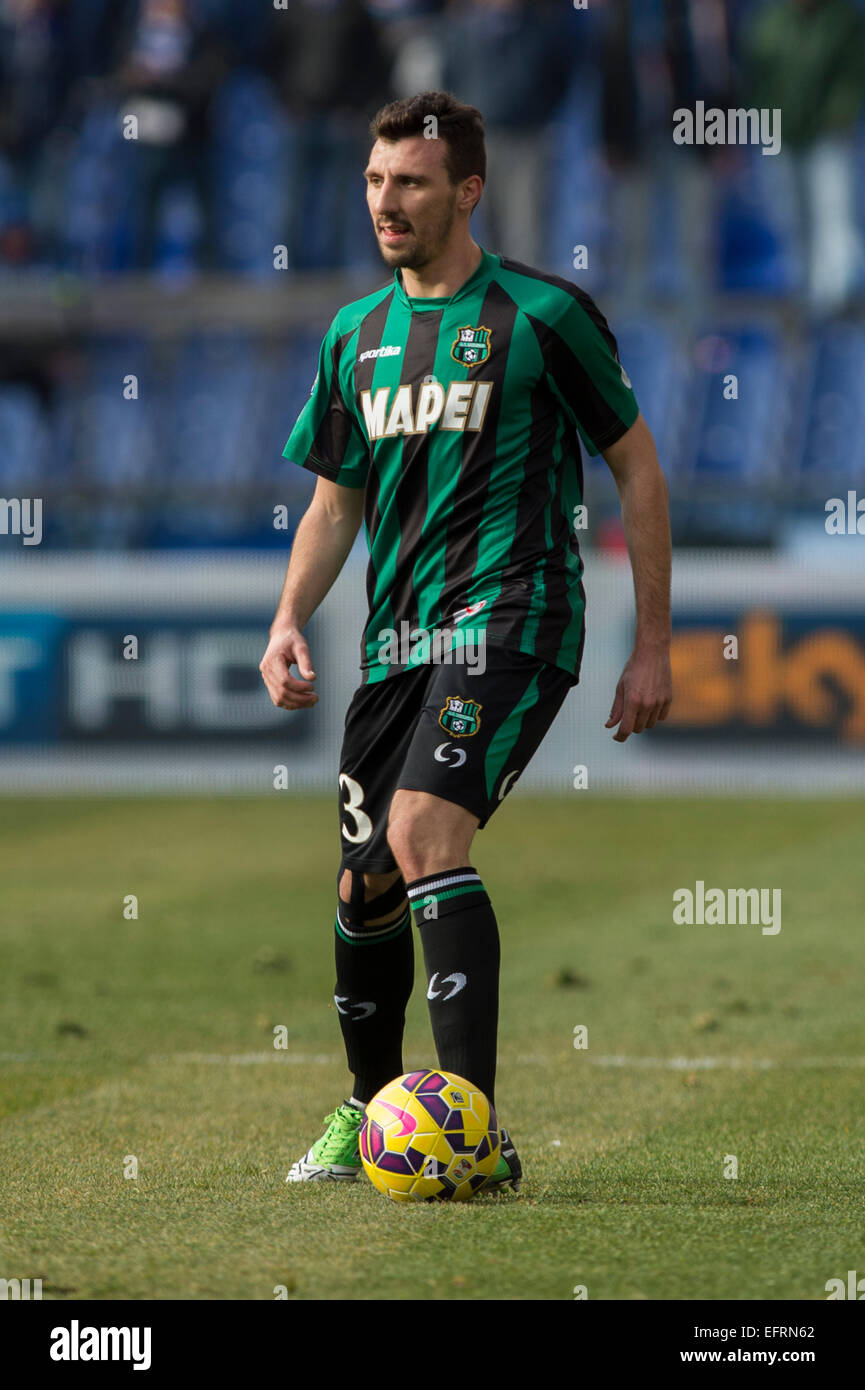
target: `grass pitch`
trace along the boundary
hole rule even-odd
[[[477,837],[472,855],[495,905],[504,944],[498,1106],[527,1170],[522,1196],[455,1205],[392,1205],[363,1180],[349,1186],[285,1185],[287,1167],[322,1130],[322,1117],[349,1093],[332,993],[332,929],[337,861],[333,800],[0,801],[1,870],[0,1275],[42,1279],[45,1299],[272,1299],[281,1285],[292,1299],[566,1299],[584,1285],[590,1299],[825,1299],[826,1280],[865,1268],[862,968],[862,871],[865,807],[848,802],[606,800],[585,794],[565,802],[516,796]],[[708,886],[782,889],[782,931],[765,936],[758,925],[675,926],[672,893],[700,879]],[[435,1064],[423,991],[410,1004],[405,1065]],[[288,1050],[273,1051],[274,1026],[288,1028]],[[137,895],[138,920],[124,918],[124,899]],[[588,1048],[574,1049],[575,1027],[588,1029]]]

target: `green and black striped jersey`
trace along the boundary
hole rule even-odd
[[[573,521],[583,498],[580,438],[591,455],[616,442],[637,419],[638,406],[607,323],[590,296],[566,280],[485,251],[475,273],[450,298],[410,298],[397,269],[390,284],[340,310],[322,343],[316,382],[284,449],[284,457],[342,486],[365,488],[364,521],[370,556],[367,577],[369,615],[360,645],[363,682],[379,681],[407,668],[393,660],[387,633],[469,631],[476,641],[506,643],[577,675],[584,615],[583,567]]]

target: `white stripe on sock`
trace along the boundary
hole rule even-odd
[[[431,891],[457,883],[468,882],[481,882],[479,874],[453,875],[425,883],[420,887],[406,889],[410,899],[416,896],[421,896]]]

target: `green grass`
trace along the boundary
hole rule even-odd
[[[865,1268],[863,1067],[861,863],[865,808],[850,802],[625,801],[584,796],[565,802],[516,797],[475,840],[472,857],[490,891],[503,935],[503,974],[498,1109],[517,1141],[527,1176],[521,1199],[481,1198],[463,1206],[389,1204],[365,1180],[349,1187],[286,1186],[286,1169],[321,1130],[321,1117],[348,1093],[337,1018],[332,1005],[332,923],[338,851],[332,800],[1,801],[0,1276],[41,1278],[46,1299],[272,1299],[279,1284],[295,1299],[571,1299],[578,1283],[595,1299],[824,1299],[827,1279]],[[782,888],[784,925],[776,937],[756,926],[676,926],[671,894],[699,879],[709,886]],[[423,990],[410,1005],[405,1064],[434,1063]],[[272,1029],[288,1028],[288,1054],[273,1052]],[[139,897],[138,920],[123,919],[127,894]],[[573,1048],[574,1026],[588,1027],[588,1049]],[[730,1153],[738,1158],[739,1179],[722,1176]],[[122,1175],[128,1154],[138,1158],[137,1180]],[[674,1071],[654,1061],[690,1058]]]

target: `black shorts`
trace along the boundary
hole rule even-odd
[[[356,690],[348,707],[340,764],[339,785],[342,868],[368,872],[388,872],[398,867],[387,841],[387,823],[392,796],[397,789],[421,790],[466,808],[479,818],[479,828],[483,828],[537,750],[575,681],[573,674],[519,651],[490,643],[486,648],[486,669],[468,674],[465,664],[426,664]]]

